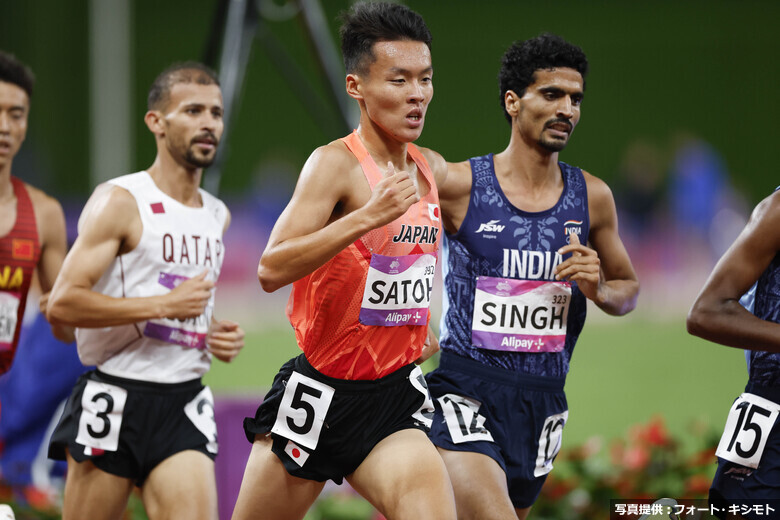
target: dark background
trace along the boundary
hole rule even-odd
[[[582,119],[562,158],[620,186],[619,169],[627,148],[638,140],[651,144],[665,165],[681,135],[698,136],[720,152],[734,186],[753,204],[780,183],[772,173],[778,104],[777,22],[780,18],[780,1],[656,1],[648,2],[592,1],[524,2],[518,1],[418,0],[407,3],[424,16],[434,36],[433,51],[435,95],[420,144],[433,148],[452,161],[503,149],[508,141],[508,127],[499,108],[496,77],[502,53],[511,42],[547,31],[558,33],[585,49],[591,64]],[[37,76],[29,133],[19,161],[29,170],[13,172],[63,199],[84,199],[92,189],[89,173],[89,2],[85,0],[2,0],[0,46],[32,66]],[[301,22],[297,18],[268,22],[253,47],[239,112],[235,115],[220,192],[224,196],[252,194],[274,189],[289,190],[306,158],[314,148],[341,135]],[[157,73],[174,61],[204,58],[217,0],[136,0],[131,2],[132,107],[135,143],[129,172],[147,167],[154,159],[154,142],[143,123],[146,91]],[[268,37],[286,49],[321,97],[321,111],[315,118],[295,96],[270,60],[263,42]],[[337,15],[350,2],[325,0],[322,4],[334,39],[337,35]]]

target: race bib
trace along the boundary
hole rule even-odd
[[[208,451],[215,454],[218,452],[217,433],[217,427],[214,414],[214,404],[213,395],[209,387],[204,387],[202,391],[191,401],[185,405],[184,410],[186,415],[197,429],[206,437],[207,441],[206,447]]]
[[[541,431],[540,437],[538,442],[539,446],[534,472],[534,477],[539,477],[545,475],[550,472],[553,468],[552,462],[557,455],[561,448],[562,442],[562,435],[563,429],[568,418],[568,409],[564,412],[547,417]]]
[[[424,398],[424,402],[416,412],[412,416],[414,419],[427,428],[431,428],[435,410],[428,388],[427,383],[420,367],[416,365],[409,376],[409,381],[414,388],[423,394]]]
[[[542,352],[561,352],[564,348],[566,336],[568,311],[571,298],[571,284],[567,282],[538,281],[483,277],[477,277],[472,328],[472,343],[479,348],[504,351],[537,353]]]
[[[86,383],[81,401],[81,411],[76,442],[86,447],[89,454],[94,448],[106,451],[113,451],[117,450],[125,403],[127,398],[127,390],[117,386],[90,380]]]
[[[750,393],[743,393],[735,401],[730,410],[726,424],[716,452],[716,456],[734,463],[751,468],[758,468],[770,432],[780,411],[780,405],[771,401]]]
[[[17,325],[18,313],[21,295],[17,292],[0,291],[0,351],[6,351],[11,349]]]
[[[160,340],[168,343],[180,345],[184,347],[202,350],[206,349],[206,338],[208,333],[212,311],[212,301],[207,304],[204,313],[195,318],[180,320],[164,318],[147,321],[144,331],[144,336]],[[158,283],[171,290],[189,278],[184,276],[161,272],[158,278]]]
[[[380,326],[427,325],[436,263],[436,254],[423,254],[392,257],[373,254],[368,271],[359,318],[361,324]]]
[[[485,417],[479,414],[480,402],[470,398],[454,394],[445,394],[437,399],[441,406],[445,423],[448,428],[453,443],[458,444],[466,442],[481,441],[495,442],[492,435],[485,425]]]
[[[316,449],[325,418],[335,391],[332,387],[296,372],[293,372],[287,382],[284,394],[278,410],[277,417],[271,431],[293,442],[312,450]]]

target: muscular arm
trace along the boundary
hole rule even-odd
[[[780,352],[780,324],[760,319],[739,304],[739,299],[758,279],[780,249],[780,234],[777,230],[780,225],[780,193],[776,192],[757,206],[748,223],[734,243],[716,265],[695,301],[687,317],[687,328],[689,333],[723,345],[744,349]]]
[[[258,266],[258,277],[264,290],[270,292],[310,274],[368,231],[386,224],[403,214],[418,198],[412,181],[406,172],[393,172],[378,183],[370,193],[357,163],[339,142],[317,149],[305,164],[291,200],[276,222]]]
[[[208,300],[213,283],[203,279],[203,274],[187,281],[166,295],[138,298],[116,298],[93,291],[93,287],[117,255],[133,249],[140,238],[142,227],[135,200],[126,190],[116,187],[100,186],[95,192],[86,205],[79,222],[80,234],[73,247],[66,257],[61,271],[54,285],[47,307],[47,316],[52,323],[83,327],[106,327],[163,317],[183,319],[200,315]]]
[[[63,210],[59,202],[41,191],[30,187],[28,188],[35,210],[41,248],[41,252],[37,268],[42,294],[42,300],[45,305],[56,278],[62,266],[67,250],[67,235]],[[73,328],[52,324],[51,326],[53,335],[60,340],[70,344],[74,339]]]
[[[444,228],[449,233],[454,233],[458,231],[467,213],[471,190],[472,176],[469,160],[458,163],[446,163],[448,171],[445,180],[439,187],[439,194]]]
[[[605,312],[612,315],[624,315],[635,308],[639,291],[639,283],[632,264],[618,233],[618,220],[613,196],[606,183],[584,171],[587,184],[590,222],[589,247],[578,242],[576,235],[572,235],[572,243],[560,249],[561,254],[572,253],[571,257],[558,266],[557,274],[559,278],[576,281],[583,293]]]

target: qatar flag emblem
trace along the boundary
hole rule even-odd
[[[438,222],[440,219],[440,211],[439,206],[440,205],[428,203],[428,208],[429,216],[432,221]]]
[[[291,458],[295,463],[302,467],[305,463],[308,458],[309,454],[293,442],[288,440],[288,442],[284,450]]]

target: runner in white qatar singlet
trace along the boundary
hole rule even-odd
[[[208,270],[207,279],[217,282],[224,256],[223,231],[228,212],[225,203],[200,189],[203,205],[199,208],[185,206],[168,196],[157,187],[147,172],[143,171],[113,179],[108,183],[128,190],[135,198],[143,227],[141,239],[133,250],[117,257],[95,285],[94,290],[113,297],[143,297],[164,294],[184,280]],[[211,356],[205,349],[205,338],[213,315],[214,293],[203,314],[197,318],[184,320],[161,319],[105,328],[78,328],[77,335],[79,356],[85,365],[97,365],[101,371],[115,376],[157,382],[176,383],[200,377],[209,370]]]

